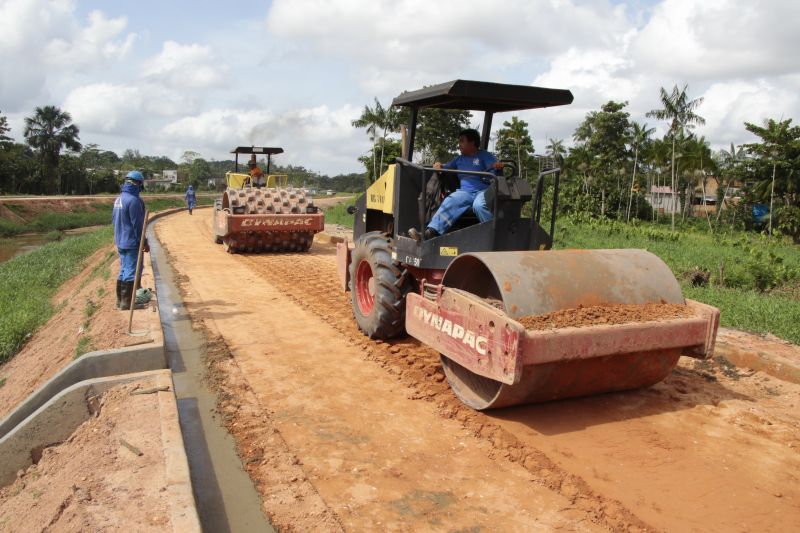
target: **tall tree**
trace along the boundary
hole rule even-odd
[[[459,132],[469,127],[472,116],[470,111],[432,108],[420,110],[418,118],[415,145],[415,151],[420,155],[418,160],[424,163],[432,163],[436,161],[444,162],[450,160],[457,153]],[[403,115],[407,117],[408,111],[404,110]]]
[[[798,176],[800,172],[800,126],[791,126],[792,119],[776,121],[768,118],[761,126],[746,122],[744,126],[747,130],[761,138],[761,142],[744,145],[749,152],[757,157],[757,161],[762,167],[771,165],[772,168],[769,191],[770,204],[769,233],[772,236],[773,210],[777,172],[780,167],[779,194],[784,197],[787,205],[798,205],[800,201],[800,188]]]
[[[600,193],[601,214],[606,215],[606,206],[616,204],[616,215],[621,217],[623,193],[622,180],[624,173],[624,166],[628,152],[626,144],[630,127],[629,113],[624,110],[628,103],[610,101],[602,106],[601,110],[588,113],[584,121],[578,126],[573,135],[574,140],[585,149],[586,163],[588,167],[588,175],[592,178],[591,182]]]
[[[13,139],[6,134],[10,131],[10,127],[8,125],[7,117],[4,116],[0,110],[0,144],[9,142],[13,142]]]
[[[46,189],[48,193],[56,192],[60,193],[60,180],[58,180],[58,164],[61,151],[64,148],[78,152],[81,148],[79,140],[79,129],[72,121],[70,114],[54,106],[36,107],[33,117],[25,117],[25,124],[24,135],[30,146],[38,150],[42,160]]]
[[[718,224],[724,207],[727,208],[726,204],[730,188],[734,181],[738,175],[740,164],[746,156],[745,148],[741,146],[737,149],[732,142],[729,151],[721,150],[716,154],[716,163],[719,170],[719,175],[717,193],[717,212],[715,218],[715,224]]]
[[[626,221],[629,221],[631,209],[633,193],[636,181],[636,175],[639,157],[639,153],[641,149],[646,148],[650,141],[650,137],[654,131],[654,128],[648,128],[646,123],[642,125],[634,122],[631,125],[629,141],[634,154],[634,160],[631,184],[629,191],[629,198],[626,213]]]
[[[61,150],[66,148],[77,152],[82,148],[78,138],[79,131],[77,126],[71,123],[72,119],[68,112],[65,112],[54,106],[36,107],[33,117],[25,118],[25,125],[24,134],[30,146],[37,150],[41,160],[44,178],[44,191],[49,193],[60,192],[61,186],[58,166]]]
[[[556,165],[561,165],[567,152],[566,148],[565,148],[563,139],[554,139],[550,138],[546,147],[546,152],[547,156],[552,158]]]
[[[527,165],[523,166],[523,162],[527,162],[529,158],[534,152],[534,146],[528,131],[528,122],[521,120],[516,116],[512,116],[510,121],[504,121],[503,127],[497,131],[496,149],[501,159],[511,159],[516,160],[519,174],[524,176],[527,172]]]
[[[690,101],[687,93],[688,85],[684,85],[683,89],[679,90],[676,84],[670,94],[661,86],[660,91],[661,108],[652,110],[646,114],[646,116],[668,121],[669,125],[668,134],[672,140],[671,193],[674,199],[676,184],[675,150],[676,136],[688,129],[693,128],[695,124],[705,125],[705,119],[694,112],[703,101],[702,97]],[[675,212],[673,204],[671,225],[674,232]]]
[[[376,106],[372,108],[367,105],[365,105],[359,118],[351,121],[352,126],[359,128],[365,128],[370,140],[372,143],[372,160],[373,166],[370,181],[374,181],[378,177],[377,168],[377,159],[376,155],[377,151],[377,131],[384,119],[381,115],[385,112],[376,97],[375,102]]]

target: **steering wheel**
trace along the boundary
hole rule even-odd
[[[519,169],[517,163],[517,161],[509,159],[501,159],[497,161],[501,163],[506,167],[509,167],[511,170],[511,177],[518,176]]]

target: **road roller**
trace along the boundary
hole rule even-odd
[[[458,80],[398,95],[392,105],[408,107],[410,119],[402,155],[359,197],[350,212],[354,215],[353,247],[347,242],[337,244],[337,270],[343,291],[350,291],[353,314],[360,330],[372,339],[388,339],[408,333],[438,351],[449,386],[460,400],[477,411],[650,386],[667,377],[682,355],[704,359],[712,356],[720,314],[716,308],[684,298],[670,267],[652,253],[636,249],[600,250],[552,250],[561,169],[554,163],[544,165],[534,181],[521,177],[511,161],[501,175],[477,172],[489,184],[485,196],[494,216],[483,223],[469,213],[461,216],[446,234],[424,236],[435,203],[459,185],[448,173],[464,172],[436,169],[413,162],[414,139],[419,111],[433,107],[483,112],[481,149],[487,148],[494,113],[567,105],[574,99],[569,90]],[[525,318],[587,307],[649,304],[684,306],[680,317],[609,324],[581,325],[535,330],[524,327]],[[552,186],[551,206],[543,221],[544,190]],[[523,206],[530,202],[530,216],[523,216]]]
[[[283,153],[283,148],[273,147],[239,146],[230,151],[235,155],[234,170],[226,173],[226,189],[221,198],[215,200],[213,212],[213,233],[215,243],[222,244],[228,253],[248,252],[304,252],[310,250],[314,234],[324,229],[324,215],[313,203],[313,199],[305,189],[288,186],[288,175],[271,173],[271,155]],[[248,173],[239,172],[239,154],[250,154]],[[258,154],[267,156],[267,167],[266,174],[258,165],[256,159]]]

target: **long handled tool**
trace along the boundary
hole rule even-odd
[[[148,223],[149,211],[145,210],[144,219],[137,257],[137,264],[135,273],[134,284],[130,302],[129,317],[128,334],[134,336],[142,336],[148,333],[147,331],[137,332],[132,332],[132,325],[134,310],[136,306],[136,294],[139,287],[140,275],[142,270],[143,256],[143,251]]]

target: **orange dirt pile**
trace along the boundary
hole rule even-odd
[[[166,476],[160,431],[157,394],[129,395],[139,385],[131,383],[110,389],[95,404],[95,416],[82,424],[66,441],[44,449],[39,462],[18,473],[15,483],[0,489],[0,531],[163,531],[170,528],[169,504],[166,495]],[[123,441],[140,451],[140,456],[123,445]]]
[[[680,318],[688,318],[694,315],[685,305],[673,304],[616,304],[612,305],[580,307],[576,308],[561,310],[543,315],[529,315],[517,319],[527,330],[541,330],[562,328],[620,324],[636,322],[646,322]]]
[[[0,377],[6,380],[0,388],[0,419],[59,371],[75,359],[78,343],[86,337],[84,350],[89,351],[123,347],[151,341],[150,336],[136,337],[127,335],[128,313],[115,309],[116,299],[116,279],[118,272],[118,259],[114,247],[110,245],[100,249],[87,259],[83,271],[63,285],[52,301],[53,306],[61,309],[44,325],[35,332],[18,354],[0,367]],[[134,315],[133,331],[149,329],[151,310],[137,310]],[[146,287],[154,287],[151,269],[147,265],[141,283]]]

